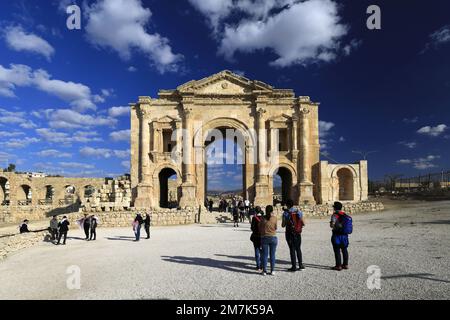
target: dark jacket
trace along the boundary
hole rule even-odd
[[[252,219],[251,223],[251,227],[252,233],[250,239],[255,245],[256,246],[260,246],[261,244],[260,224],[263,217],[261,216],[257,216],[255,215]]]
[[[141,225],[145,222],[144,221],[141,215],[137,215],[135,219],[135,221],[138,221],[139,223],[139,225]]]
[[[21,223],[20,229],[20,233],[26,233],[30,232],[28,228],[27,224],[23,223],[22,225]]]
[[[149,226],[150,226],[151,220],[149,215],[147,215],[144,221],[146,227]]]
[[[70,224],[68,220],[66,219],[65,219],[60,222],[59,221],[58,227],[59,225],[59,231],[62,232],[67,232],[69,229],[69,227],[68,227]]]

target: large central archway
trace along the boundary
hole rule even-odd
[[[242,166],[242,198],[253,201],[254,197],[254,173],[255,159],[256,155],[254,154],[255,138],[244,123],[236,119],[230,118],[217,118],[205,124],[195,132],[194,137],[195,156],[197,183],[197,199],[198,203],[204,203],[207,196],[208,160],[208,146],[214,139],[221,138],[231,144],[234,155],[235,151],[241,156],[235,158],[233,155],[234,163],[239,161]],[[226,150],[230,149],[225,146]]]

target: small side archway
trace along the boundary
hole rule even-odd
[[[347,166],[340,166],[335,169],[332,175],[332,180],[333,181],[332,187],[333,199],[339,201],[353,201],[357,200],[357,193],[358,189],[356,185],[357,179],[358,177],[356,172],[353,167]]]
[[[8,179],[4,177],[0,177],[0,205],[8,205],[9,203],[9,183]]]
[[[177,208],[179,201],[181,193],[180,184],[181,186],[181,175],[179,169],[172,165],[164,165],[155,170],[153,175],[153,179],[155,183],[158,187],[155,191],[157,194],[158,204],[160,208]]]
[[[19,197],[18,202],[19,200],[19,205],[30,205],[32,202],[32,191],[31,186],[24,184],[20,186],[19,190]]]
[[[296,202],[298,198],[297,192],[295,187],[297,183],[296,174],[295,169],[289,164],[280,164],[279,166],[275,167],[270,170],[271,185],[273,197],[274,204],[280,203],[285,204],[288,199],[290,199]]]

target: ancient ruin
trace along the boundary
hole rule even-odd
[[[116,178],[74,178],[35,176],[10,172],[0,172],[0,223],[16,222],[26,218],[32,220],[43,219],[55,214],[77,213],[71,219],[85,212],[93,212],[101,215],[108,225],[128,225],[136,211],[150,212],[154,218],[153,224],[178,224],[215,221],[215,217],[207,215],[204,205],[207,194],[207,148],[216,136],[231,132],[242,153],[243,180],[241,197],[261,206],[272,204],[274,196],[274,176],[279,175],[282,181],[281,192],[282,201],[290,198],[312,215],[329,214],[330,203],[337,200],[345,202],[348,210],[360,211],[377,209],[369,203],[367,207],[359,205],[368,199],[367,161],[351,164],[332,164],[320,160],[318,104],[306,96],[296,97],[292,90],[278,89],[259,81],[250,80],[229,71],[224,71],[197,81],[191,81],[173,90],[160,90],[158,98],[140,97],[138,102],[131,105],[131,174]]]
[[[282,199],[292,198],[296,204],[327,204],[334,201],[356,202],[367,200],[368,187],[367,162],[361,161],[355,164],[332,164],[320,160],[318,103],[314,102],[307,96],[296,97],[293,91],[288,89],[277,89],[260,81],[251,80],[228,71],[223,71],[203,79],[190,81],[174,90],[160,90],[157,99],[142,95],[136,103],[131,104],[131,183],[134,207],[151,208],[166,207],[168,203],[169,177],[176,174],[178,203],[181,208],[202,206],[207,195],[207,173],[206,150],[211,140],[211,132],[220,133],[233,129],[236,137],[242,141],[240,145],[243,155],[243,187],[242,197],[262,206],[273,203],[273,178],[276,173],[282,178]]]

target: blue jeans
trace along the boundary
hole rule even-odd
[[[276,236],[271,237],[269,236],[264,236],[263,238],[262,236],[263,257],[263,271],[267,273],[267,265],[269,254],[269,249],[270,251],[270,260],[271,272],[273,272],[275,267],[275,257],[276,249],[278,242],[278,240]]]
[[[135,235],[137,242],[140,238],[140,234],[141,226],[139,226],[141,225],[137,226],[135,231]]]
[[[255,255],[256,267],[259,269],[263,268],[262,267],[262,257],[263,255],[261,246],[257,245],[254,244]]]

